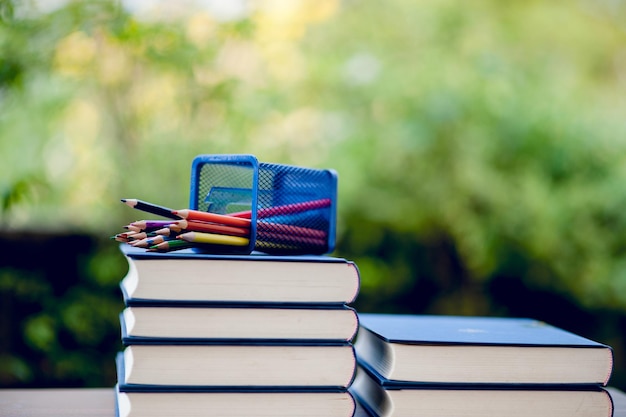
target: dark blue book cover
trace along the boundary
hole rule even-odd
[[[199,252],[192,249],[184,249],[168,252],[148,251],[147,249],[133,246],[128,244],[120,244],[120,249],[123,254],[134,259],[192,259],[215,260],[265,261],[272,262],[324,262],[339,263],[352,262],[343,258],[326,255],[273,255],[260,252],[253,252],[250,254],[231,254],[209,253]]]
[[[387,342],[411,344],[447,344],[502,345],[525,346],[568,346],[600,348],[608,348],[608,346],[564,330],[541,321],[527,318],[487,317],[455,316],[383,314],[359,313],[360,325]]]

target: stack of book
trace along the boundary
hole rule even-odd
[[[125,244],[120,246],[129,263],[129,271],[120,283],[126,307],[120,314],[123,349],[117,357],[118,380],[116,387],[117,412],[120,417],[135,417],[160,415],[191,416],[332,416],[351,417],[357,407],[349,389],[355,375],[356,361],[352,340],[358,329],[358,315],[349,305],[357,296],[360,280],[358,268],[353,262],[330,256],[275,256],[253,253],[249,255],[225,255],[198,253],[189,249],[170,252],[152,252]]]
[[[536,320],[520,318],[512,318],[359,314],[360,328],[355,342],[358,364],[357,376],[350,389],[363,407],[375,416],[388,417],[418,416],[441,417],[499,417],[503,416],[554,417],[610,417],[613,413],[613,403],[609,393],[605,388],[613,371],[613,353],[610,347]]]

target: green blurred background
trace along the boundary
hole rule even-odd
[[[197,154],[252,153],[262,161],[336,170],[339,176],[337,255],[356,261],[362,276],[362,289],[355,306],[359,311],[535,317],[612,346],[616,356],[612,385],[626,390],[626,4],[622,1],[509,1],[391,0],[383,2],[349,0],[185,1],[0,1],[0,387],[114,386],[114,353],[120,349],[118,315],[122,308],[118,284],[128,268],[111,237],[131,221],[146,217],[119,202],[119,198],[139,198],[175,208],[188,206],[191,161]]]

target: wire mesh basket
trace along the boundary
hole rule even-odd
[[[274,254],[324,254],[334,251],[336,228],[337,176],[335,170],[305,168],[287,165],[259,162],[254,155],[198,155],[192,162],[190,201],[189,208],[200,211],[250,219],[250,244],[246,247],[234,247],[226,249],[235,253],[258,251]]]

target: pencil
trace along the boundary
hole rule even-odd
[[[171,209],[161,206],[147,202],[135,199],[121,199],[121,201],[130,207],[146,212],[168,218],[173,219],[180,219],[181,217],[175,214]]]
[[[185,231],[193,231],[213,233],[244,237],[250,237],[250,231],[248,228],[229,226],[219,224],[204,222],[180,220],[169,226],[170,230],[178,232]]]
[[[129,241],[136,241],[156,236],[157,235],[153,232],[139,232],[132,235],[128,236],[127,237]]]
[[[154,246],[165,241],[168,241],[173,239],[166,236],[160,235],[159,235],[157,236],[151,237],[136,241],[130,243],[132,246],[137,247],[145,248],[149,247]]]
[[[258,231],[257,236],[257,241],[262,241],[271,244],[291,244],[303,246],[312,246],[320,248],[325,248],[327,245],[327,240],[313,237],[299,236],[289,234]]]
[[[314,229],[300,226],[296,226],[287,224],[271,223],[266,223],[261,221],[257,223],[257,233],[265,232],[268,233],[274,233],[289,234],[313,238],[324,239],[324,241],[327,237],[327,233],[322,230]]]
[[[199,221],[215,223],[237,227],[245,227],[249,228],[251,223],[251,219],[239,218],[231,216],[188,209],[184,209],[182,210],[174,210],[172,213],[180,218],[192,221]]]
[[[127,232],[119,233],[112,237],[114,239],[117,241],[122,242],[128,242],[132,240],[131,238],[132,236],[137,234],[139,232],[134,232],[131,231]]]
[[[181,234],[177,237],[184,241],[193,243],[212,244],[234,246],[247,246],[250,241],[246,238],[235,236],[219,235],[219,234],[199,232],[189,232]]]
[[[173,222],[170,220],[141,220],[130,223],[129,227],[135,227],[139,229],[138,231],[153,231],[167,226]]]
[[[116,234],[116,235],[111,237],[111,239],[113,239],[116,241],[124,243],[128,243],[129,241],[129,239],[123,234]]]
[[[173,237],[179,234],[179,231],[173,230],[172,226],[177,226],[175,225],[167,225],[169,226],[156,230],[154,233],[158,235],[168,236],[169,237]]]
[[[165,241],[157,244],[148,248],[148,251],[154,251],[165,252],[182,249],[190,248],[196,246],[192,243],[175,239],[176,240]]]
[[[257,218],[264,218],[279,215],[293,214],[305,211],[327,207],[331,205],[331,199],[321,199],[315,200],[272,207],[257,209]],[[241,218],[251,218],[251,210],[228,214],[231,216]]]

